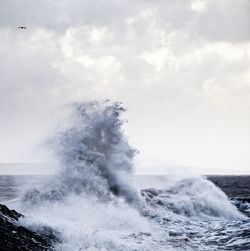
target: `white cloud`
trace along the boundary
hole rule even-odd
[[[0,11],[0,56],[5,59],[0,62],[1,85],[0,90],[1,99],[0,114],[3,120],[0,126],[0,136],[4,139],[0,144],[0,161],[32,161],[38,158],[31,151],[34,145],[46,136],[49,129],[56,121],[65,104],[84,99],[109,98],[124,101],[129,110],[128,115],[130,122],[126,127],[131,139],[140,149],[143,160],[158,159],[162,162],[170,160],[186,165],[217,168],[216,163],[224,168],[230,165],[234,169],[238,162],[246,170],[250,164],[250,158],[245,155],[250,141],[248,112],[250,105],[250,48],[248,26],[249,20],[247,15],[249,4],[247,0],[233,1],[198,0],[192,1],[150,1],[120,2],[112,0],[103,2],[97,1],[43,1],[36,4],[30,0],[19,2],[9,0],[3,2]],[[20,25],[27,25],[28,29],[24,31],[16,28]],[[226,134],[221,129],[224,125]]]
[[[205,11],[206,7],[206,5],[207,1],[203,0],[193,0],[195,1],[191,2],[191,6],[190,6],[192,10],[198,12],[198,13],[201,12]]]

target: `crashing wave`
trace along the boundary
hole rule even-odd
[[[234,228],[230,227],[231,221],[240,224],[246,219],[229,200],[223,192],[209,181],[201,177],[188,177],[173,179],[161,190],[152,188],[142,190],[140,194],[131,181],[133,177],[133,159],[137,151],[129,145],[122,128],[124,121],[120,118],[124,110],[121,103],[97,102],[74,104],[74,110],[69,122],[52,140],[54,149],[60,165],[60,172],[44,185],[28,191],[24,196],[22,206],[29,217],[26,222],[27,226],[48,224],[62,234],[63,241],[56,246],[57,250],[166,250],[173,247],[181,247],[195,250],[199,245],[201,250],[208,250],[207,246],[215,245],[215,250],[225,244],[224,239],[218,238],[217,233],[231,241],[236,247],[238,239],[234,235]],[[225,234],[216,221],[228,224],[229,231]],[[242,231],[249,227],[247,222],[242,226]],[[213,236],[208,241],[203,237],[208,235]]]
[[[108,101],[101,102],[95,101],[76,104],[68,123],[53,139],[53,146],[61,167],[58,175],[50,182],[41,188],[33,189],[25,194],[24,201],[35,204],[46,201],[61,201],[70,196],[79,195],[83,197],[94,197],[103,202],[117,198],[121,198],[137,207],[144,216],[148,210],[148,205],[155,210],[160,208],[162,212],[167,213],[171,212],[189,217],[208,217],[239,218],[243,217],[229,201],[225,194],[212,183],[201,177],[193,177],[179,180],[162,190],[150,189],[143,190],[141,193],[143,200],[137,191],[133,186],[131,181],[133,174],[133,159],[137,151],[129,145],[122,128],[124,122],[121,118],[121,115],[125,110],[119,102],[112,103]]]
[[[145,200],[148,205],[155,211],[158,209],[162,214],[172,212],[172,213],[188,217],[195,217],[201,219],[209,218],[214,217],[214,218],[237,219],[243,219],[245,218],[241,213],[237,211],[236,207],[231,204],[224,192],[223,192],[211,182],[202,177],[193,177],[189,178],[182,179],[166,189],[161,190],[150,188],[152,189],[143,189],[141,193]]]
[[[109,101],[101,102],[87,102],[74,105],[74,111],[67,126],[57,134],[53,140],[54,148],[60,164],[60,172],[52,184],[47,185],[41,189],[34,189],[26,194],[24,200],[34,203],[38,203],[42,200],[61,200],[70,194],[84,194],[90,196],[94,195],[102,200],[107,199],[111,196],[119,196],[130,202],[135,202],[139,199],[136,191],[132,186],[130,181],[132,177],[133,165],[133,158],[137,151],[129,145],[122,129],[123,121],[120,117],[125,110],[119,102],[111,103]]]

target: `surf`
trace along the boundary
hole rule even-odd
[[[123,128],[125,121],[121,115],[126,111],[120,102],[94,101],[74,104],[72,108],[72,112],[67,121],[55,135],[50,139],[51,147],[58,159],[59,167],[58,173],[46,182],[36,187],[30,187],[24,194],[21,200],[20,208],[28,217],[21,222],[30,227],[37,228],[47,224],[61,234],[61,242],[56,245],[56,250],[162,250],[171,249],[174,245],[170,232],[178,233],[180,230],[184,236],[189,233],[190,224],[196,229],[202,228],[203,223],[207,229],[207,222],[224,222],[241,221],[247,218],[231,204],[226,195],[211,182],[202,177],[180,177],[174,182],[164,184],[163,188],[159,190],[149,187],[141,191],[137,189],[134,180],[134,158],[138,152],[128,141]],[[184,249],[194,242],[191,238],[182,243]],[[196,239],[195,245],[201,241]]]

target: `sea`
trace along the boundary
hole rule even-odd
[[[237,250],[250,250],[250,176],[201,176],[182,171],[178,172],[171,172],[163,176],[134,176],[135,167],[134,158],[140,152],[130,145],[123,126],[125,122],[121,116],[125,110],[120,103],[94,101],[75,104],[72,115],[48,142],[58,162],[58,169],[56,174],[47,176],[0,176],[0,203],[5,204],[10,208],[22,213],[26,216],[20,219],[18,224],[35,231],[46,231],[48,227],[52,228],[60,241],[55,244],[54,249],[62,251],[147,251],[186,250],[206,251]]]
[[[51,202],[42,206],[32,205],[32,209],[23,206],[25,194],[30,189],[55,179],[57,177],[41,175],[2,175],[0,179],[0,203],[20,211],[30,218],[21,223],[33,229],[40,225],[46,225],[51,226],[62,234],[62,242],[56,246],[54,250],[157,250],[250,250],[250,176],[209,176],[180,178],[173,183],[172,177],[147,175],[135,176],[135,183],[147,208],[142,212],[136,207],[131,206],[125,201],[115,201],[101,202],[84,197],[79,202],[79,197],[55,204]]]

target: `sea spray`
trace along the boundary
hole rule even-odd
[[[53,139],[54,150],[59,161],[60,171],[56,178],[52,184],[48,184],[42,190],[36,189],[27,193],[24,200],[34,203],[38,203],[43,200],[60,200],[72,193],[77,195],[85,193],[89,196],[96,196],[102,200],[108,199],[111,196],[119,196],[131,203],[137,203],[139,198],[137,193],[131,184],[133,169],[133,158],[137,151],[129,145],[123,131],[122,126],[124,122],[121,118],[121,114],[125,111],[120,102],[112,103],[108,101],[102,102],[93,101],[95,102],[87,102],[74,105],[74,109],[67,126],[57,133]]]
[[[246,217],[238,211],[236,207],[231,204],[224,192],[217,187],[210,181],[200,176],[183,178],[183,177],[178,180],[177,177],[175,183],[166,184],[166,188],[160,189],[150,188],[141,190],[141,193],[147,203],[148,206],[152,208],[153,214],[157,214],[169,218],[174,217],[173,214],[182,217],[192,218],[194,220],[212,220],[221,219],[230,220],[245,219]]]
[[[145,190],[142,194],[143,198],[139,195],[138,190],[134,187],[131,181],[133,177],[133,159],[137,151],[129,145],[122,128],[124,121],[120,117],[125,110],[119,102],[113,103],[109,101],[94,101],[74,104],[71,116],[69,118],[67,125],[57,132],[51,141],[60,166],[59,173],[48,183],[45,186],[28,191],[24,197],[25,203],[38,204],[45,201],[53,202],[66,200],[70,196],[78,196],[84,198],[94,198],[101,202],[114,201],[120,198],[136,208],[144,215],[148,205],[154,204],[154,209],[156,209],[157,204],[152,203],[156,200],[160,200],[163,205],[162,209],[167,213],[171,212],[177,212],[182,215],[189,216],[221,217],[233,219],[242,216],[229,201],[224,193],[213,184],[202,177],[183,177],[173,182],[166,185],[167,189],[162,189],[159,195],[154,197],[150,204]]]

